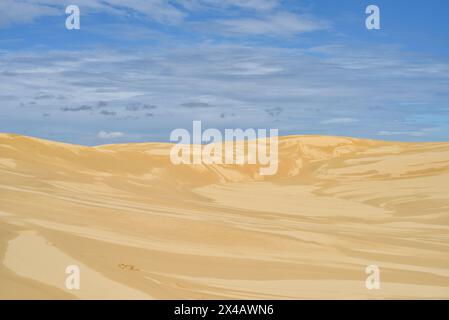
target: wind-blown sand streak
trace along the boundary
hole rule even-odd
[[[171,165],[169,157],[170,144],[152,143],[84,147],[7,134],[0,134],[0,260],[0,298],[154,298],[158,299],[199,298],[449,298],[449,143],[399,143],[335,137],[295,136],[279,138],[279,172],[274,176],[258,176],[258,166],[218,165]],[[65,267],[71,261],[81,266],[81,291],[64,289]],[[376,264],[381,268],[381,290],[365,289],[365,266]]]

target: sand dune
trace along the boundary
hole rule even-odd
[[[105,298],[145,299],[220,298],[327,298],[449,298],[449,143],[405,143],[318,136],[292,136],[279,138],[279,170],[275,176],[260,176],[256,165],[171,165],[169,155],[171,144],[149,143],[84,147],[0,133],[0,298],[76,299]],[[81,266],[81,290],[68,290],[65,286],[65,267],[68,263]],[[368,291],[365,286],[365,267],[374,264],[381,269],[381,289]]]

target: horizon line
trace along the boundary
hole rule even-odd
[[[84,145],[79,143],[75,143],[67,142],[34,136],[15,133],[7,132],[0,132],[0,138],[3,136],[19,137],[37,140],[59,144],[75,146],[80,147],[91,148],[111,146],[149,144],[154,144],[175,145],[179,143],[173,142],[156,141],[134,142],[126,142],[108,143],[93,145]],[[355,140],[390,143],[413,144],[449,144],[449,141],[411,141],[389,140],[366,138],[362,138],[350,136],[331,135],[309,134],[288,134],[286,135],[281,135],[275,136],[281,139],[297,138],[302,137],[306,138],[309,137],[336,138]],[[244,139],[243,141],[248,141],[257,140],[259,139]],[[185,145],[198,145],[196,144],[190,143]],[[206,145],[209,143],[204,143],[202,145]],[[219,141],[214,143],[220,143]],[[223,142],[227,140],[222,140]],[[243,140],[236,140],[241,141]]]

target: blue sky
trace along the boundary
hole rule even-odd
[[[203,120],[203,127],[226,128],[277,128],[281,134],[319,134],[406,141],[449,141],[449,2],[445,0],[415,1],[302,0],[292,1],[268,0],[125,0],[1,0],[0,8],[0,132],[11,132],[62,141],[89,145],[135,141],[168,141],[170,133],[175,128],[191,128],[192,120]],[[78,5],[81,11],[81,30],[66,30],[65,7],[70,4]],[[381,30],[365,29],[365,8],[371,4],[378,5],[381,15]]]

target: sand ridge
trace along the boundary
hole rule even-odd
[[[257,165],[172,165],[168,156],[171,144],[145,143],[85,147],[8,134],[0,134],[0,252],[1,263],[0,271],[0,298],[118,298],[141,299],[210,298],[449,298],[449,143],[408,143],[355,139],[347,137],[301,136],[281,137],[279,143],[279,170],[275,176],[259,176]],[[81,290],[77,292],[64,289],[64,265],[71,261],[81,266]],[[364,286],[366,265],[381,267],[381,290],[367,290]],[[40,256],[46,262],[42,265],[36,262]]]

